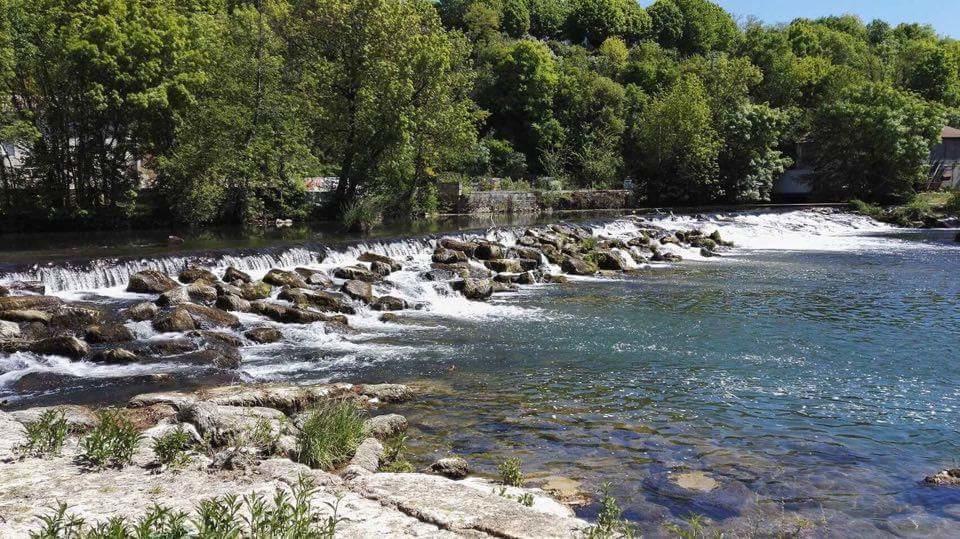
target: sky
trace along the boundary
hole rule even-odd
[[[789,22],[798,17],[813,18],[826,15],[856,14],[867,22],[878,17],[894,25],[903,22],[915,22],[933,25],[939,34],[960,39],[960,0],[713,0],[741,21],[752,15],[767,23]],[[640,3],[648,6],[653,1],[647,0]]]

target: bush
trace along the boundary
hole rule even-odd
[[[600,509],[597,516],[597,521],[596,525],[590,528],[587,534],[589,538],[594,539],[618,537],[634,537],[633,527],[627,521],[622,518],[622,512],[617,501],[610,493],[611,487],[611,483],[604,483],[601,488]]]
[[[874,218],[875,219],[879,219],[884,216],[884,212],[882,208],[876,205],[868,203],[858,199],[854,199],[849,202],[851,210],[862,215]]]
[[[27,440],[19,449],[22,454],[40,457],[47,455],[59,455],[65,442],[69,429],[63,410],[46,410],[40,416],[39,420],[25,425],[25,433]]]
[[[507,486],[521,487],[523,483],[523,474],[521,468],[521,462],[519,458],[510,458],[499,464],[498,469],[500,474],[501,482]]]
[[[347,204],[341,209],[341,220],[344,225],[350,232],[367,233],[374,227],[383,221],[382,209],[385,205],[384,201],[377,197],[368,196],[358,198]]]
[[[189,456],[188,451],[193,441],[189,433],[181,427],[166,433],[155,440],[153,446],[153,450],[158,462],[162,466],[166,466],[177,467],[186,464],[189,460]]]
[[[138,444],[142,437],[133,424],[117,410],[108,409],[98,412],[99,424],[86,435],[81,442],[81,459],[90,465],[99,468],[110,466],[120,468],[132,462],[132,458]]]
[[[953,191],[944,206],[944,210],[947,214],[955,216],[960,216],[960,190],[956,191]]]
[[[406,434],[400,433],[387,440],[385,444],[384,460],[385,464],[381,467],[379,471],[397,473],[412,473],[414,469],[413,465],[407,461],[404,455],[406,448]]]
[[[312,467],[330,470],[350,459],[363,438],[364,413],[351,401],[340,401],[334,403],[326,404],[308,413],[297,438],[297,452],[299,461]]]

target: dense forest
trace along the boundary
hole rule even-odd
[[[539,189],[618,187],[631,178],[641,199],[653,205],[768,201],[773,180],[789,165],[796,142],[810,140],[818,146],[816,188],[825,198],[891,202],[909,199],[929,174],[928,151],[942,126],[960,117],[960,42],[940,37],[929,27],[838,16],[774,26],[738,20],[707,0],[657,0],[645,9],[631,0],[283,0],[0,0],[0,140],[23,155],[21,164],[6,156],[0,171],[0,213],[7,222],[122,223],[146,214],[190,224],[251,222],[265,217],[306,218],[312,210],[302,186],[304,177],[337,176],[341,179],[331,211],[351,219],[427,213],[436,209],[438,184],[463,179],[497,177]],[[155,188],[141,191],[136,162],[156,173]]]

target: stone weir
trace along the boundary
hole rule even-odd
[[[396,414],[376,415],[381,405],[414,397],[407,386],[392,384],[366,385],[335,384],[303,386],[271,385],[229,386],[196,392],[143,393],[130,400],[125,407],[105,411],[74,405],[0,412],[0,538],[20,538],[42,533],[65,537],[85,537],[91,530],[124,529],[126,533],[109,537],[134,537],[134,526],[149,526],[153,533],[181,528],[186,536],[222,537],[209,532],[232,522],[245,534],[256,521],[261,527],[257,536],[324,537],[570,537],[584,534],[590,526],[542,490],[506,486],[470,476],[467,463],[457,458],[442,459],[423,472],[393,473],[378,471],[397,460],[397,453],[383,447],[406,429],[406,419]],[[306,450],[303,432],[317,410],[345,403],[367,411],[356,442],[348,446],[350,454],[322,469],[302,464]],[[117,432],[131,431],[129,450],[124,452]],[[268,512],[282,505],[300,512]],[[171,458],[169,448],[178,445],[177,458]],[[263,514],[275,515],[268,524]]]

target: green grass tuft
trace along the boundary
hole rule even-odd
[[[108,409],[98,412],[99,424],[84,437],[81,442],[81,460],[94,467],[99,468],[110,466],[120,468],[132,462],[133,455],[142,436],[131,422],[118,410]]]
[[[365,414],[352,401],[340,401],[326,404],[309,412],[297,437],[297,452],[299,461],[312,467],[331,470],[350,459],[364,437],[363,428]]]
[[[69,429],[64,412],[60,410],[47,410],[42,413],[37,421],[25,425],[26,442],[19,449],[21,455],[41,457],[48,455],[59,455],[64,445]]]
[[[634,530],[632,525],[623,518],[623,513],[617,501],[610,493],[611,487],[611,483],[604,483],[601,488],[600,493],[600,509],[598,513],[596,525],[589,529],[587,535],[591,539],[603,539],[617,537],[631,538],[634,537]]]
[[[185,465],[189,460],[189,450],[193,442],[191,435],[182,427],[178,427],[155,439],[153,446],[153,450],[158,462],[162,466],[177,467]]]
[[[509,486],[522,487],[524,479],[521,467],[521,462],[519,458],[509,458],[501,463],[498,467],[499,472],[502,483]]]

